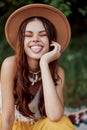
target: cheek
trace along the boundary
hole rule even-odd
[[[49,48],[50,44],[49,41],[47,37],[45,37],[41,39],[44,43],[46,48],[48,49],[49,52]]]
[[[47,52],[49,52],[50,48],[49,43],[46,48]]]
[[[27,37],[27,38],[24,39],[24,44],[27,44],[30,40],[31,42],[31,39]]]
[[[49,52],[50,49],[49,44],[45,46],[44,50],[44,54],[48,52]]]
[[[45,45],[45,52],[49,52],[50,48],[50,47],[49,43]]]
[[[28,48],[30,40],[28,39],[30,38],[25,38],[24,41],[24,50],[26,50]]]

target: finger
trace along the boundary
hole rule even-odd
[[[61,49],[61,45],[58,43],[53,41],[51,45],[49,46],[54,46],[56,48],[54,49],[58,49],[57,50],[60,54]]]

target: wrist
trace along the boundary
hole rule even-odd
[[[44,66],[44,68],[48,66],[49,63],[45,61],[47,60],[40,60],[40,68],[43,68]]]

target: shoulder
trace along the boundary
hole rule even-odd
[[[8,57],[3,61],[2,66],[3,67],[9,67],[17,65],[16,64],[16,56],[11,56],[9,57]]]
[[[61,66],[57,66],[56,71],[57,71],[58,79],[56,83],[57,83],[59,89],[59,85],[61,89],[61,86],[63,88],[65,84],[65,74],[64,70]]]
[[[64,70],[61,66],[57,66],[57,73],[60,78],[66,77],[65,76],[65,74]]]
[[[8,73],[8,76],[10,72],[10,74],[16,72],[16,67],[17,69],[16,64],[16,56],[11,56],[9,57],[8,57],[3,61],[1,69],[1,73],[5,73],[4,74]]]

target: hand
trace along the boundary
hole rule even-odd
[[[41,57],[40,62],[44,63],[43,62],[49,63],[55,60],[60,57],[61,53],[60,52],[61,48],[60,44],[59,44],[56,42],[52,41],[52,44],[49,46],[53,46],[55,48],[53,50],[48,52]]]

